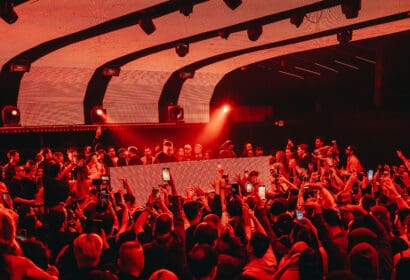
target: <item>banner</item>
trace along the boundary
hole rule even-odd
[[[110,168],[111,185],[115,192],[122,185],[121,178],[126,178],[130,186],[133,190],[138,204],[144,206],[153,187],[158,187],[159,184],[164,184],[162,177],[162,172],[163,168],[169,168],[179,194],[185,196],[185,189],[189,187],[199,187],[206,192],[215,190],[212,185],[216,176],[221,176],[218,172],[218,165],[220,165],[228,177],[230,182],[235,182],[236,175],[238,174],[242,177],[245,171],[250,171],[255,170],[259,172],[259,177],[269,188],[269,156],[257,157],[225,159],[217,159],[197,161],[189,161],[144,165],[140,165]]]

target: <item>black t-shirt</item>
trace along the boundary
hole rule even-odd
[[[156,156],[155,159],[155,163],[164,163],[173,162],[177,161],[176,157],[173,154],[169,155],[168,155],[163,152],[159,152]]]
[[[50,207],[58,205],[61,202],[65,202],[70,194],[70,188],[67,180],[60,180],[53,178],[54,179],[49,179],[45,180],[43,184],[44,186],[44,204],[46,207]]]

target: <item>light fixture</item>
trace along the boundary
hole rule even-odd
[[[106,109],[99,105],[92,107],[90,114],[90,119],[91,123],[98,124],[105,123],[107,119],[107,114]]]
[[[110,65],[112,66],[108,66],[104,67],[102,72],[103,76],[119,76],[120,72],[120,67],[118,66]]]
[[[177,0],[180,13],[181,13],[185,16],[189,16],[193,11],[193,5],[194,5],[192,0]]]
[[[12,24],[17,21],[18,17],[17,13],[15,12],[13,8],[13,4],[11,0],[1,0],[0,3],[0,16],[3,20],[9,24]]]
[[[228,113],[231,109],[232,108],[228,105],[224,105],[222,108],[222,112],[224,113]]]
[[[348,44],[351,41],[352,37],[352,31],[350,30],[344,30],[338,33],[337,34],[337,39],[340,44],[340,45],[344,46]]]
[[[261,35],[263,31],[262,26],[263,25],[255,25],[253,26],[248,28],[247,31],[248,39],[251,41],[257,41]]]
[[[179,74],[180,79],[184,79],[193,78],[195,74],[195,71],[180,71]]]
[[[1,114],[2,122],[3,126],[19,126],[20,118],[20,112],[16,106],[9,105],[5,105],[7,106],[4,106],[1,112]]]
[[[175,48],[176,52],[178,55],[178,56],[182,57],[186,56],[186,55],[189,51],[189,45],[190,44],[186,43],[181,42],[180,44],[179,42]]]
[[[29,61],[28,60],[20,59],[12,62],[11,62],[9,66],[10,72],[29,72],[31,67],[31,65]]]
[[[152,20],[152,17],[147,13],[143,13],[141,17],[138,22],[138,23],[143,31],[148,35],[152,34],[156,29],[156,28]]]
[[[230,34],[228,31],[224,30],[220,30],[219,32],[218,30],[218,36],[224,39],[228,39],[228,38]]]
[[[184,120],[184,111],[182,107],[178,105],[169,105],[167,109],[168,109],[168,116],[167,121],[170,122],[183,122]]]
[[[224,0],[225,4],[232,10],[234,10],[242,4],[242,0]]]
[[[291,24],[295,25],[298,29],[302,23],[305,16],[305,14],[296,14],[294,15],[290,18],[290,20]]]
[[[361,0],[343,0],[341,4],[341,8],[343,13],[347,19],[350,19],[358,17],[359,10],[361,9]]]

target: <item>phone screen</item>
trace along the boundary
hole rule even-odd
[[[264,186],[259,186],[258,189],[258,195],[261,199],[265,200],[266,196],[266,187]]]
[[[252,192],[252,188],[253,186],[251,182],[250,184],[249,180],[246,184],[246,189],[247,193],[251,193]]]
[[[296,209],[296,217],[298,221],[303,221],[303,214],[302,210]]]
[[[168,168],[163,168],[162,172],[162,176],[164,181],[170,181],[170,169]]]
[[[374,171],[371,169],[369,170],[368,171],[368,180],[371,181],[373,180]]]

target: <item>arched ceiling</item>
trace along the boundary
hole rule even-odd
[[[70,1],[66,0],[33,0],[23,2],[15,7],[19,20],[10,25],[0,21],[0,32],[2,39],[0,46],[0,63],[4,66],[0,77],[1,105],[16,103],[21,111],[21,124],[26,125],[59,125],[84,123],[84,106],[86,94],[96,103],[101,102],[107,110],[110,122],[129,123],[154,123],[159,121],[158,110],[160,100],[175,101],[184,106],[186,122],[207,122],[209,114],[209,105],[216,86],[227,73],[250,64],[283,55],[338,44],[334,35],[291,44],[277,45],[272,43],[300,37],[401,13],[402,17],[358,30],[353,32],[353,40],[360,40],[410,29],[408,15],[410,0],[398,1],[364,0],[358,18],[347,20],[342,13],[339,5],[307,14],[301,26],[297,28],[284,19],[271,23],[265,21],[262,36],[256,41],[249,41],[245,31],[232,33],[227,40],[212,36],[203,36],[209,31],[227,28],[244,27],[244,22],[262,18],[278,19],[278,15],[292,9],[310,5],[329,5],[341,1],[309,1],[305,0],[277,1],[272,0],[244,1],[236,10],[229,9],[222,0],[204,1],[194,1],[193,13],[188,18],[179,13],[176,1],[141,0],[137,1],[119,0]],[[178,92],[166,92],[163,87],[180,68],[198,63],[194,79],[189,79],[179,85]],[[8,63],[18,56],[32,61],[29,73],[7,73]],[[150,35],[145,34],[137,24],[143,10],[152,13],[156,31]],[[190,44],[190,52],[184,57],[177,56],[173,47],[175,42],[183,38],[198,38],[197,42]],[[105,78],[98,69],[112,62],[121,62],[121,72],[119,77]],[[245,49],[250,49],[261,45],[257,51],[240,53]],[[234,56],[224,59],[224,54],[239,52]],[[223,58],[200,63],[219,55]],[[268,48],[261,47],[269,44],[274,44]],[[170,98],[161,94],[172,94]]]

